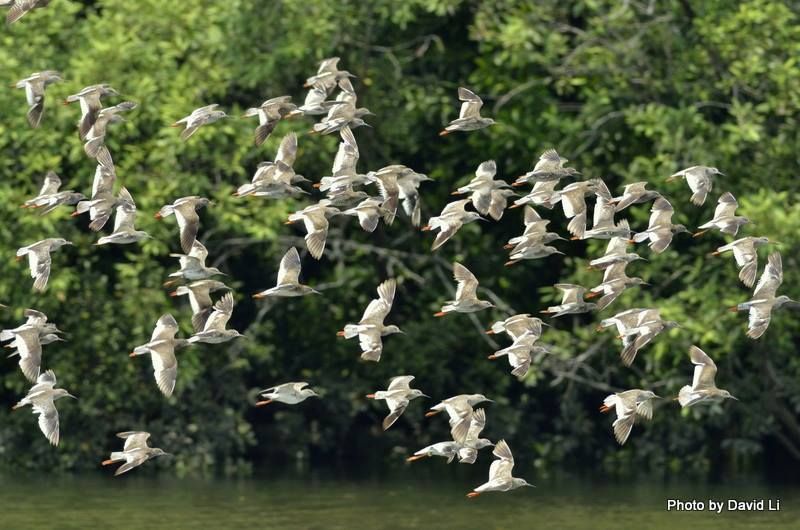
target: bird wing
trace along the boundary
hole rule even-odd
[[[604,270],[603,283],[609,282],[623,278],[626,278],[625,270],[627,266],[627,262],[617,262],[619,263],[614,263]]]
[[[150,348],[154,375],[158,388],[166,397],[170,397],[173,393],[177,377],[177,360],[174,353],[174,344],[170,341],[159,341],[159,343],[152,344]]]
[[[301,268],[301,262],[297,249],[293,247],[288,250],[281,260],[277,278],[277,285],[295,284],[299,284],[299,275]]]
[[[16,339],[14,343],[20,356],[19,365],[26,378],[31,381],[36,381],[40,371],[42,350],[39,335],[39,329],[35,328],[29,328],[16,333]]]
[[[170,314],[163,314],[158,320],[152,333],[150,341],[153,342],[165,339],[173,339],[175,336],[179,328],[178,324],[174,317]]]
[[[49,171],[46,175],[44,179],[43,184],[39,193],[39,196],[50,195],[57,193],[61,185],[61,181],[58,175],[54,171]]]
[[[116,435],[118,437],[125,440],[123,451],[126,452],[137,449],[143,449],[147,448],[147,441],[150,437],[150,433],[142,431],[129,431],[125,432],[121,432]]]
[[[400,390],[401,389],[406,390],[410,389],[410,385],[411,381],[413,381],[415,377],[411,375],[405,375],[392,378],[386,391]]]
[[[459,86],[458,92],[458,96],[462,103],[459,115],[459,119],[474,117],[480,117],[480,110],[483,104],[482,99],[468,89]]]
[[[739,204],[731,192],[725,192],[719,197],[717,205],[715,209],[714,218],[716,220],[735,216],[735,212]]]
[[[355,173],[355,169],[359,158],[359,150],[354,136],[349,126],[345,126],[340,130],[340,134],[342,141],[339,145],[332,169],[333,176]]]
[[[130,201],[124,200],[116,207],[115,214],[115,222],[113,231],[116,233],[123,231],[131,231],[135,230],[135,223],[137,212],[135,205],[132,200]],[[123,190],[127,195],[127,190],[123,188],[121,189],[121,198]]]
[[[649,221],[649,229],[653,229],[655,227],[669,227],[673,224],[671,220],[674,212],[672,205],[667,200],[660,196],[654,203],[651,209],[651,215]]]
[[[570,284],[557,284],[553,286],[563,292],[561,305],[572,304],[583,301],[583,296],[587,288],[578,285]]]
[[[524,212],[524,224],[526,227],[543,220],[540,216],[532,206],[526,206]]]
[[[627,247],[628,243],[626,238],[618,237],[612,237],[609,241],[604,256],[621,256],[627,254]]]
[[[782,261],[781,254],[776,251],[769,255],[767,264],[760,278],[753,295],[754,299],[768,299],[773,298],[782,282]]]
[[[456,295],[456,300],[464,300],[475,299],[477,298],[476,293],[479,283],[476,277],[465,267],[459,263],[455,262],[453,270],[454,278],[458,283]]]
[[[749,309],[748,328],[747,336],[752,339],[756,339],[762,336],[768,327],[771,320],[772,305],[753,304]]]
[[[560,157],[555,149],[551,148],[544,151],[535,165],[532,173],[549,172],[561,168],[568,160]]]
[[[275,162],[282,162],[289,166],[293,166],[296,158],[298,144],[296,135],[293,131],[282,138],[282,139],[275,158]]]
[[[59,442],[59,414],[54,404],[51,399],[48,403],[38,403],[33,406],[33,412],[39,414],[38,423],[41,431],[52,445],[58,446]]]
[[[233,311],[234,303],[233,295],[229,292],[222,296],[222,297],[214,306],[214,310],[207,320],[203,331],[210,331],[215,330],[220,331],[224,331]]]
[[[646,420],[651,420],[653,413],[653,407],[651,398],[641,402],[636,406],[636,416],[637,416]]]
[[[199,228],[199,216],[196,210],[194,201],[189,201],[180,205],[175,208],[175,214],[180,231],[180,240],[183,251],[188,253],[192,250]]]
[[[453,216],[458,218],[462,217],[466,210],[465,209],[466,205],[470,202],[470,199],[463,199],[458,201],[454,201],[447,204],[441,212],[439,217]]]
[[[390,412],[384,419],[382,423],[383,430],[390,428],[405,411],[409,403],[408,399],[400,398],[386,397],[386,403],[390,411]]]
[[[486,424],[486,419],[485,410],[483,408],[475,410],[475,411],[470,422],[469,430],[468,430],[464,439],[455,441],[459,443],[463,443],[467,441],[473,441],[478,439]]]
[[[190,251],[188,252],[188,256],[195,258],[204,266],[208,253],[207,249],[200,241],[196,240],[192,244]]]
[[[715,387],[715,376],[717,371],[717,367],[711,358],[702,350],[695,346],[690,346],[690,357],[692,362],[695,366],[692,385],[692,391],[707,389]]]
[[[489,473],[489,481],[500,480],[507,480],[511,478],[514,461],[511,451],[505,440],[500,440],[494,447],[493,454],[497,459],[492,462]]]

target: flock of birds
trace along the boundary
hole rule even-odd
[[[625,273],[627,265],[642,258],[627,247],[647,241],[652,252],[661,254],[686,227],[672,222],[673,206],[661,192],[649,189],[646,182],[631,183],[615,198],[601,179],[577,180],[557,190],[558,182],[582,175],[552,148],[543,152],[533,169],[510,184],[497,178],[495,161],[481,162],[470,182],[452,192],[467,197],[448,204],[420,230],[437,232],[432,249],[439,249],[468,222],[501,218],[507,208],[524,208],[524,233],[508,240],[509,265],[563,253],[551,244],[566,238],[550,230],[535,208],[553,209],[560,203],[572,240],[599,239],[609,240],[605,254],[590,261],[590,268],[604,271],[602,283],[590,289],[574,284],[555,284],[562,293],[561,303],[541,311],[552,318],[605,309],[628,288],[646,283]],[[359,149],[352,129],[364,125],[370,110],[359,107],[349,72],[338,69],[338,58],[329,58],[306,83],[307,96],[302,106],[293,105],[290,96],[275,97],[245,112],[243,117],[258,117],[255,145],[263,143],[281,121],[304,116],[323,116],[309,133],[325,135],[338,132],[341,140],[330,174],[312,185],[326,197],[289,216],[286,223],[303,222],[307,252],[317,260],[324,252],[331,216],[355,216],[363,230],[373,232],[381,221],[391,226],[401,206],[415,228],[421,225],[420,185],[432,179],[401,164],[363,173],[357,171]],[[175,216],[180,235],[179,268],[164,285],[177,287],[169,295],[189,297],[194,335],[178,339],[179,324],[171,314],[160,316],[148,342],[133,349],[131,356],[150,355],[157,386],[164,396],[172,396],[178,376],[176,350],[198,343],[219,344],[244,335],[227,327],[235,306],[232,290],[216,278],[224,273],[206,265],[208,251],[198,238],[201,208],[213,204],[207,198],[189,195],[164,206],[154,216],[159,219]],[[98,233],[114,214],[114,231],[99,238],[96,244],[133,244],[152,236],[135,228],[137,210],[132,194],[123,186],[115,195],[116,169],[105,141],[110,125],[123,120],[123,114],[137,108],[130,100],[104,107],[104,99],[120,95],[108,84],[98,84],[66,97],[65,104],[80,103],[81,115],[78,126],[86,155],[98,163],[90,196],[60,189],[61,181],[55,173],[47,174],[39,194],[21,206],[47,214],[62,205],[76,205],[73,216],[89,213],[90,229]],[[480,438],[486,423],[486,411],[477,405],[493,401],[481,394],[458,394],[431,407],[427,417],[446,411],[453,438],[418,450],[407,461],[436,456],[472,465],[482,448],[494,446],[488,481],[467,494],[471,498],[488,491],[508,491],[531,484],[512,475],[514,459],[507,442]],[[42,346],[61,340],[61,331],[40,312],[29,308],[20,327],[0,331],[0,340],[15,350],[23,376],[35,384],[14,408],[31,405],[42,432],[53,445],[59,444],[59,420],[55,400],[73,395],[59,387],[53,370],[42,371]],[[251,181],[240,186],[233,195],[277,199],[310,195],[300,185],[311,181],[294,172],[298,138],[293,132],[283,137],[274,160],[260,163]],[[398,326],[384,324],[395,302],[396,279],[387,279],[377,287],[378,297],[371,301],[358,322],[346,324],[337,334],[346,339],[358,338],[362,360],[380,362],[384,336],[402,332]],[[547,323],[530,314],[518,314],[493,323],[486,334],[507,334],[513,344],[491,354],[490,359],[507,357],[515,377],[524,377],[534,361],[551,352],[538,342]],[[663,332],[680,325],[662,318],[657,308],[632,308],[602,320],[597,330],[615,326],[622,343],[621,361],[631,366],[638,352]],[[781,256],[776,250],[771,255],[751,298],[731,310],[749,312],[748,337],[758,338],[766,331],[773,311],[784,306],[799,308],[800,304],[777,292],[782,280]],[[612,428],[618,444],[625,444],[636,421],[653,417],[653,391],[633,389],[606,396],[600,410],[617,414]],[[680,389],[677,399],[682,407],[735,397],[715,385],[715,362],[696,345],[688,351],[694,367],[693,381]],[[478,279],[462,264],[454,262],[455,298],[445,302],[434,316],[481,311],[494,305],[478,297]],[[320,293],[300,282],[301,258],[296,248],[290,248],[280,261],[276,285],[252,296],[256,298],[294,297]],[[410,386],[415,376],[404,375],[392,378],[386,389],[370,393],[366,398],[384,401],[389,411],[382,424],[384,431],[392,426],[415,398],[429,396]],[[18,249],[17,259],[27,257],[35,291],[45,291],[51,272],[53,251],[72,243],[62,238],[49,238]],[[147,431],[119,432],[124,448],[101,464],[121,463],[116,476],[166,452],[149,446]],[[732,251],[745,286],[753,287],[758,269],[757,247],[774,243],[765,237],[746,236],[718,248],[714,256]],[[38,128],[43,118],[46,87],[63,79],[57,71],[42,71],[21,80],[15,86],[26,91],[29,125]],[[462,103],[459,115],[439,135],[483,129],[496,122],[481,115],[482,99],[464,87],[457,92]],[[748,218],[736,215],[737,201],[728,191],[720,196],[712,219],[699,227],[696,237],[711,229],[735,237]],[[721,172],[712,167],[694,166],[671,175],[668,180],[684,179],[693,193],[691,203],[702,206]],[[318,394],[305,382],[288,382],[260,391],[259,407],[275,402],[294,405]],[[229,116],[216,105],[207,105],[174,123],[185,141],[203,127]],[[648,228],[634,233],[625,219],[615,220],[615,216],[633,204],[652,203]],[[6,0],[10,23],[47,1]],[[595,196],[592,227],[587,229],[587,197]],[[530,192],[521,197],[513,188],[532,186]],[[370,185],[377,187],[377,196],[364,191]],[[212,294],[225,291],[215,302]]]

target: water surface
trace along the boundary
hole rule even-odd
[[[380,480],[348,480],[292,478],[233,480],[204,480],[155,477],[134,473],[115,479],[100,476],[41,478],[0,477],[0,529],[150,529],[173,528],[210,529],[241,528],[309,530],[398,529],[613,529],[699,529],[800,528],[799,492],[796,488],[771,486],[752,482],[720,485],[659,483],[651,481],[604,483],[572,480],[540,481],[536,489],[528,488],[505,494],[487,494],[471,501],[464,496],[471,486],[450,477],[393,477]],[[668,498],[691,499],[781,499],[781,510],[777,512],[666,512]]]

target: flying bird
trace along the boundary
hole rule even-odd
[[[445,411],[448,415],[452,439],[457,442],[466,439],[475,412],[474,407],[481,403],[494,401],[481,394],[460,394],[446,399],[435,405],[426,413],[426,417],[431,417]]]
[[[94,124],[99,112],[103,107],[101,99],[110,96],[119,96],[120,94],[108,84],[89,85],[79,92],[69,96],[65,99],[64,104],[67,105],[79,101],[82,114],[78,124],[79,137],[83,141]]]
[[[703,402],[717,402],[726,399],[738,399],[731,395],[729,391],[717,388],[715,382],[715,378],[717,371],[717,367],[711,358],[702,350],[695,346],[691,346],[689,352],[692,363],[695,365],[694,370],[693,380],[691,385],[686,385],[681,388],[677,399],[683,408],[688,407]]]
[[[645,187],[649,184],[645,181],[628,184],[624,188],[623,195],[613,198],[611,202],[615,205],[615,212],[620,212],[631,205],[645,203],[659,198],[661,195],[658,191],[650,190]]]
[[[713,188],[713,180],[714,176],[719,175],[724,176],[724,174],[714,167],[702,166],[693,166],[688,168],[681,170],[667,178],[667,181],[672,181],[681,178],[685,179],[693,194],[691,198],[692,203],[699,206],[705,203],[707,195]]]
[[[221,119],[230,117],[224,111],[216,110],[219,104],[213,104],[195,109],[190,115],[179,120],[172,124],[172,127],[185,127],[181,134],[181,140],[185,141],[193,135],[202,126],[213,123]]]
[[[28,259],[31,277],[34,278],[33,289],[40,292],[44,291],[47,285],[50,275],[52,262],[51,257],[51,252],[65,245],[73,245],[73,243],[62,238],[49,238],[18,249],[16,255],[18,261],[27,255]]]
[[[150,354],[156,383],[163,396],[170,397],[173,393],[177,378],[177,362],[175,351],[188,345],[188,341],[184,339],[179,339],[175,337],[179,329],[177,322],[171,314],[164,314],[158,320],[148,343],[138,346],[130,353],[130,357]]]
[[[490,329],[485,332],[488,334],[495,334],[506,333],[513,341],[525,335],[534,335],[537,339],[541,337],[543,330],[543,326],[549,326],[549,324],[544,323],[540,318],[531,316],[530,314],[518,314],[507,318],[502,321],[497,321],[493,323]]]
[[[301,269],[301,262],[297,249],[292,246],[285,254],[281,260],[278,273],[276,286],[252,295],[257,299],[273,296],[282,297],[292,297],[303,296],[309,294],[321,294],[312,288],[299,282],[299,276]]]
[[[26,97],[29,108],[27,115],[28,124],[33,128],[37,128],[40,124],[43,115],[45,100],[45,92],[47,87],[52,84],[63,81],[62,74],[54,70],[46,70],[34,73],[14,84],[15,88],[25,89]]]
[[[440,311],[433,315],[439,317],[443,316],[450,312],[472,313],[486,308],[495,307],[493,303],[478,299],[477,294],[478,280],[466,267],[457,262],[453,265],[453,275],[457,283],[457,287],[455,299],[445,302]]]
[[[635,234],[631,241],[638,243],[645,241],[649,239],[648,247],[656,253],[662,253],[669,246],[672,241],[674,234],[681,233],[687,233],[688,231],[684,225],[671,223],[674,210],[671,204],[662,197],[655,200],[651,210],[651,214],[647,230]]]
[[[31,387],[26,396],[12,408],[16,409],[30,404],[34,414],[38,414],[38,422],[41,431],[52,445],[58,446],[60,441],[59,428],[59,415],[54,402],[63,397],[78,399],[63,388],[55,388],[57,381],[53,370],[49,370],[39,375],[35,384]]]
[[[184,252],[189,253],[192,248],[199,230],[200,219],[197,210],[205,206],[214,204],[209,199],[197,196],[188,196],[177,199],[170,205],[165,205],[154,215],[157,220],[174,214],[180,230],[180,237],[181,247]]]
[[[172,285],[180,279],[191,281],[205,280],[215,275],[225,275],[217,267],[207,267],[205,264],[208,254],[206,247],[196,240],[195,240],[189,253],[185,255],[183,254],[170,254],[171,257],[178,257],[180,265],[180,270],[168,275],[173,280],[169,280],[163,285],[167,286]]]
[[[259,392],[260,396],[267,398],[256,403],[257,407],[265,406],[273,402],[278,402],[292,405],[300,403],[310,397],[320,397],[314,390],[307,388],[309,384],[306,382],[289,382],[265,389]]]
[[[51,212],[61,205],[73,205],[86,198],[84,195],[71,190],[63,191],[59,191],[61,184],[61,179],[55,172],[49,171],[44,178],[42,186],[37,196],[31,199],[26,200],[20,207],[25,208],[38,209],[40,215],[45,215]]]
[[[380,361],[383,346],[382,337],[390,334],[403,333],[397,325],[385,325],[384,321],[391,310],[396,292],[396,279],[389,279],[380,284],[377,289],[378,297],[369,303],[360,321],[356,324],[348,324],[336,335],[347,339],[358,337],[362,352],[361,359],[369,361]]]
[[[102,462],[103,466],[111,465],[119,462],[126,461],[115,471],[114,476],[117,476],[127,472],[153,458],[161,456],[172,456],[159,448],[152,448],[147,445],[147,441],[150,437],[150,433],[141,431],[131,431],[125,432],[117,433],[117,437],[125,440],[122,452],[112,452],[109,459]]]
[[[576,169],[564,166],[568,159],[561,157],[555,149],[550,148],[546,150],[541,154],[532,171],[529,172],[517,178],[512,186],[516,187],[531,183],[537,184],[542,183],[552,183],[553,186],[563,178],[570,178],[581,174]]]
[[[438,135],[444,136],[456,131],[472,131],[488,127],[495,123],[494,119],[482,117],[480,111],[483,105],[483,101],[477,95],[467,88],[459,87],[458,92],[459,100],[463,102],[461,106],[458,118],[451,121]]]
[[[197,332],[188,339],[188,343],[195,343],[200,342],[212,344],[216,344],[226,342],[238,337],[244,337],[238,331],[231,329],[227,329],[227,324],[233,313],[234,301],[232,293],[228,292],[213,306],[213,310],[208,318],[202,331]]]
[[[553,318],[568,314],[575,314],[588,312],[596,309],[596,304],[584,301],[584,294],[587,289],[581,286],[572,284],[557,284],[553,286],[563,292],[561,304],[549,307],[541,312],[545,314],[550,314]]]
[[[469,193],[474,208],[482,215],[487,215],[496,220],[500,220],[507,205],[508,198],[516,193],[508,189],[509,185],[504,181],[494,179],[497,170],[495,160],[491,160],[480,163],[476,171],[475,176],[467,185],[460,187],[451,194],[456,195]]]
[[[322,257],[326,243],[328,233],[329,225],[328,217],[340,214],[340,211],[331,205],[330,199],[322,199],[317,203],[309,206],[302,210],[291,214],[285,224],[291,224],[298,221],[302,221],[306,232],[305,240],[307,248],[312,257],[318,260]]]
[[[486,421],[485,409],[481,408],[474,411],[470,423],[468,430],[462,439],[454,441],[458,444],[458,451],[459,463],[466,464],[474,464],[477,458],[480,449],[494,445],[488,438],[480,438],[481,433],[485,427]]]
[[[752,299],[731,308],[732,312],[749,310],[749,319],[747,336],[753,339],[760,338],[766,331],[771,320],[772,312],[784,306],[795,309],[800,309],[800,302],[793,300],[784,294],[776,297],[777,291],[783,280],[783,271],[781,254],[775,251],[768,258],[768,262],[755,289]]]
[[[185,286],[180,286],[169,294],[174,297],[187,295],[189,297],[190,305],[192,312],[192,324],[195,332],[202,331],[209,316],[213,310],[213,302],[211,297],[211,293],[222,290],[231,290],[224,283],[216,280],[206,279],[202,279],[191,283]]]
[[[493,451],[493,455],[497,458],[491,464],[489,472],[489,480],[485,483],[477,487],[471,492],[467,494],[467,497],[474,498],[485,492],[493,491],[504,492],[513,490],[524,486],[535,487],[524,479],[512,477],[512,473],[514,464],[514,459],[510,449],[505,440],[500,440],[496,445]]]
[[[259,107],[250,108],[246,110],[242,117],[259,117],[259,125],[255,130],[254,137],[256,146],[260,146],[270,135],[281,119],[289,119],[296,116],[302,115],[302,111],[299,111],[296,105],[291,102],[291,96],[281,96],[264,101]]]
[[[652,399],[659,397],[651,391],[635,389],[608,395],[600,408],[600,412],[607,413],[614,409],[616,418],[613,424],[614,435],[617,442],[621,445],[625,444],[637,419],[651,420],[653,412]]]
[[[745,286],[752,288],[755,282],[758,269],[758,262],[757,247],[770,243],[768,237],[756,237],[748,236],[719,247],[716,251],[710,253],[710,256],[717,256],[731,250],[737,265],[740,269],[739,278]]]
[[[596,331],[612,326],[616,327],[618,334],[617,338],[622,339],[623,349],[620,354],[624,366],[631,366],[639,350],[647,345],[658,335],[663,332],[680,326],[678,322],[665,320],[661,317],[659,309],[652,309],[632,308],[624,311],[602,321]]]
[[[130,101],[126,101],[116,105],[104,108],[98,111],[93,124],[86,134],[85,138],[84,151],[90,158],[95,159],[102,165],[110,168],[114,167],[113,161],[109,152],[105,144],[105,140],[109,124],[119,123],[125,121],[121,114],[125,112],[129,112],[137,107],[136,103]]]
[[[713,219],[699,227],[700,231],[695,233],[693,237],[698,237],[714,227],[722,233],[733,235],[735,236],[742,225],[750,223],[750,221],[747,217],[734,215],[739,203],[729,191],[720,196],[714,215]]]
[[[408,375],[391,378],[388,388],[384,391],[379,391],[367,395],[367,399],[381,400],[385,400],[390,413],[383,419],[382,426],[384,431],[390,428],[405,411],[410,402],[419,397],[429,397],[419,390],[410,388],[410,383],[414,380],[414,376]]]
[[[120,189],[116,208],[114,229],[112,234],[100,238],[96,244],[98,245],[111,244],[129,244],[152,238],[147,232],[135,229],[135,223],[137,212],[136,206],[133,198],[125,187]]]
[[[506,355],[512,368],[511,374],[520,378],[524,377],[530,369],[533,354],[541,355],[550,352],[547,348],[535,345],[539,337],[534,334],[525,334],[515,339],[512,345],[499,350],[488,356],[491,361]]]
[[[466,205],[471,202],[471,199],[465,199],[448,203],[442,211],[439,216],[431,217],[426,225],[420,230],[425,231],[439,230],[432,246],[431,250],[435,250],[441,247],[445,243],[465,224],[476,220],[483,219],[478,212],[465,211]]]

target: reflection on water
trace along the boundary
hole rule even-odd
[[[528,488],[505,494],[487,494],[471,501],[463,497],[473,484],[447,477],[408,478],[408,474],[377,480],[346,481],[308,477],[249,480],[201,480],[166,478],[137,472],[115,479],[101,476],[40,478],[0,477],[0,529],[189,528],[246,528],[294,530],[371,529],[585,529],[675,529],[800,528],[798,489],[756,483],[715,485],[662,483],[638,480],[635,484],[553,480],[539,481],[536,489]],[[666,504],[671,497],[686,500],[781,499],[780,512],[667,513]],[[425,462],[432,466],[440,462]]]

